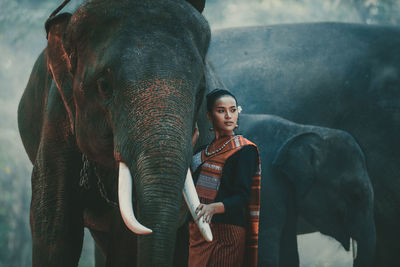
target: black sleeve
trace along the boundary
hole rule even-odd
[[[244,147],[229,158],[228,160],[233,159],[225,164],[223,172],[223,176],[226,176],[225,182],[226,182],[231,184],[225,186],[229,192],[227,197],[224,198],[220,201],[224,204],[225,210],[225,216],[230,217],[234,215],[237,216],[246,216],[246,212],[250,199],[252,178],[256,171],[258,163],[258,153],[256,147],[249,145]]]

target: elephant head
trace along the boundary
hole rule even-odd
[[[210,39],[210,30],[207,22],[200,13],[204,7],[204,1],[163,0],[153,1],[117,1],[95,0],[84,4],[72,14],[64,13],[49,19],[46,25],[48,45],[45,51],[47,58],[47,67],[62,99],[67,116],[64,126],[74,134],[77,146],[91,161],[110,169],[120,166],[120,185],[119,198],[125,200],[120,205],[122,216],[128,228],[143,235],[138,238],[139,257],[138,266],[162,266],[171,264],[174,250],[174,243],[182,197],[182,191],[192,152],[191,136],[203,95],[205,91],[204,62]],[[141,223],[136,222],[132,207],[130,192],[134,192],[137,203],[136,216]],[[129,179],[132,175],[133,184]]]
[[[353,138],[347,133],[335,130],[332,134],[324,135],[313,132],[303,133],[290,138],[280,149],[274,161],[274,165],[285,175],[294,186],[296,205],[299,215],[322,233],[333,237],[342,244],[345,249],[349,251],[350,237],[358,242],[358,256],[354,262],[354,266],[372,266],[374,256],[376,239],[373,212],[373,189],[367,171],[365,160],[362,151]]]

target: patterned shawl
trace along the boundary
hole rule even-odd
[[[201,167],[199,177],[196,184],[196,189],[201,203],[208,204],[214,202],[216,196],[220,185],[223,167],[227,159],[236,152],[247,145],[251,145],[257,148],[258,155],[259,154],[257,146],[253,143],[240,135],[232,137],[222,150],[212,155],[206,156],[205,149],[193,156],[192,170],[194,171],[199,167]],[[260,194],[261,172],[260,160],[258,156],[258,167],[252,178],[250,202],[248,208],[248,214],[247,231],[245,261],[247,266],[257,266],[258,234],[260,203]],[[224,139],[221,141],[228,141],[228,139]]]

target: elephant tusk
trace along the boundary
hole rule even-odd
[[[183,191],[183,195],[188,207],[190,212],[192,216],[199,228],[199,229],[206,241],[211,242],[213,239],[213,237],[209,224],[205,222],[202,221],[204,220],[196,220],[197,216],[197,215],[195,211],[198,206],[199,206],[200,202],[194,185],[191,173],[189,168],[186,178]]]
[[[352,249],[353,259],[354,261],[357,257],[357,241],[353,239],[351,239]]]
[[[152,230],[146,227],[139,223],[135,217],[132,204],[132,177],[130,171],[128,167],[125,163],[121,162],[119,164],[118,190],[118,194],[119,204],[121,215],[127,227],[133,232],[140,235],[144,235],[152,233]]]

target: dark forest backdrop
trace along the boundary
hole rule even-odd
[[[16,119],[18,102],[28,80],[34,61],[46,44],[44,23],[51,12],[62,1],[48,0],[0,0],[0,186],[0,267],[23,267],[31,265],[31,247],[29,223],[30,187],[30,173],[32,167],[26,155],[19,137]],[[249,0],[208,0],[204,13],[213,30],[220,28],[241,26],[324,21],[336,21],[375,24],[400,25],[400,1],[396,0]],[[338,243],[315,234],[299,237],[300,251],[302,266],[351,266],[350,254],[343,251]],[[93,266],[93,244],[86,234],[84,249],[79,266]],[[71,3],[63,10],[72,12],[83,0],[71,0]]]

